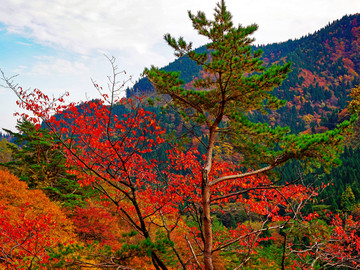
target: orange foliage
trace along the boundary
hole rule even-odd
[[[328,39],[325,43],[325,48],[329,51],[331,52],[331,61],[335,61],[334,62],[341,57],[344,57],[345,55],[345,43],[342,41],[340,41],[340,43],[338,39],[334,37],[331,41],[335,44],[334,45],[330,45]]]
[[[7,171],[0,170],[0,266],[17,269],[31,269],[35,266],[41,269],[47,269],[42,266],[47,264],[49,259],[45,249],[50,247],[54,247],[59,243],[69,243],[74,239],[73,228],[71,221],[69,221],[59,207],[50,201],[42,191],[38,190],[29,190],[26,183],[22,182],[16,177]]]
[[[28,218],[35,218],[42,215],[51,214],[52,220],[57,224],[53,230],[49,231],[49,236],[50,234],[64,243],[74,239],[73,227],[72,223],[65,215],[57,205],[50,201],[48,197],[40,190],[29,190],[27,184],[19,180],[18,178],[7,171],[0,170],[0,205],[6,208],[7,211],[11,213],[13,217],[20,215],[21,211],[21,207],[25,208],[25,213]]]
[[[302,86],[308,87],[311,85],[315,85],[317,82],[321,87],[325,87],[325,89],[328,89],[326,80],[324,77],[320,77],[317,75],[308,70],[302,68],[299,76],[302,76],[304,79]]]
[[[352,46],[355,48],[356,48],[360,47],[360,27],[353,27],[351,31],[351,32],[355,38],[356,36],[357,38],[358,39],[354,39],[352,42]]]
[[[82,240],[89,243],[93,241],[98,241],[100,245],[107,245],[111,246],[113,250],[120,249],[126,240],[122,235],[127,232],[131,230],[130,226],[125,221],[121,220],[118,214],[115,209],[112,209],[111,205],[107,206],[106,208],[90,203],[90,205],[85,208],[76,208],[72,217],[71,218],[73,222],[75,227],[75,231],[80,238]]]

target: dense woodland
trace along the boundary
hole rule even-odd
[[[360,158],[359,138],[360,126],[357,116],[360,109],[360,18],[358,14],[345,17],[306,37],[277,44],[252,46],[258,25],[236,26],[224,1],[216,5],[214,19],[207,18],[204,13],[188,14],[196,31],[212,40],[206,46],[193,50],[191,44],[167,34],[164,38],[179,58],[165,68],[148,67],[144,72],[145,77],[126,90],[126,99],[119,95],[126,87],[127,78],[117,67],[114,58],[108,58],[115,74],[109,80],[109,90],[93,82],[100,95],[98,100],[66,104],[67,94],[53,99],[37,89],[25,91],[3,73],[2,80],[19,98],[18,105],[31,113],[19,115],[16,131],[4,130],[0,143],[0,269],[335,269],[360,269],[360,186],[359,182]]]

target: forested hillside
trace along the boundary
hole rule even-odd
[[[360,67],[358,48],[360,30],[359,15],[347,16],[314,34],[298,40],[252,48],[252,36],[259,27],[255,24],[244,26],[233,23],[231,14],[223,0],[216,5],[212,19],[201,12],[188,15],[196,31],[212,41],[196,51],[182,38],[177,39],[168,34],[163,37],[180,58],[163,69],[152,66],[143,70],[148,79],[142,79],[131,89],[127,89],[128,98],[120,96],[125,87],[114,58],[108,58],[112,69],[107,89],[94,82],[94,87],[99,93],[99,99],[66,103],[67,92],[58,97],[50,97],[39,89],[25,90],[1,71],[3,83],[18,97],[17,105],[23,111],[14,131],[9,131],[0,142],[0,269],[11,269],[170,269],[196,270],[241,269],[360,269],[360,189],[358,178],[360,155],[357,145],[358,116],[360,111],[360,90],[358,74]],[[351,105],[347,106],[348,94],[351,90]]]
[[[310,128],[316,131],[334,127],[341,110],[345,108],[349,99],[349,91],[360,82],[360,14],[345,16],[341,19],[333,22],[322,29],[301,39],[255,47],[254,50],[263,49],[263,59],[266,64],[282,62],[292,62],[292,67],[288,77],[279,88],[274,89],[274,95],[289,102],[286,106],[266,116],[264,120],[262,115],[253,116],[260,121],[267,121],[273,124],[287,125],[294,131],[303,131]],[[201,76],[199,67],[185,55],[162,69],[166,71],[180,71],[180,78],[189,83],[195,78]],[[133,88],[127,90],[127,96],[129,97],[135,94],[149,94],[154,92],[154,88],[147,79],[143,78],[136,83]],[[203,52],[206,47],[201,47],[196,51]],[[331,115],[335,111],[337,115]]]

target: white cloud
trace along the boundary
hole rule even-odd
[[[155,0],[149,1],[143,0],[11,0],[3,2],[0,8],[0,20],[7,25],[9,31],[27,35],[44,44],[55,44],[84,53],[92,49],[125,49],[129,47],[135,47],[141,54],[147,50],[160,39],[165,32],[172,30],[177,34],[187,35],[191,30],[191,26],[186,14],[188,9],[193,11],[204,10],[211,16],[216,0]],[[278,22],[285,22],[289,25],[296,24],[297,19],[304,23],[311,22],[317,23],[318,18],[330,18],[333,13],[338,17],[350,13],[358,12],[360,5],[360,1],[356,0],[256,0],[228,0],[227,4],[234,15],[236,21],[249,23],[256,22],[272,32],[268,26],[275,25],[274,31]],[[289,28],[285,33],[289,36]]]
[[[59,48],[89,56],[104,51],[132,55],[137,54],[148,59],[149,55],[156,65],[165,64],[164,57],[169,61],[173,59],[171,51],[167,50],[165,56],[162,52],[153,50],[162,42],[163,33],[170,33],[176,37],[184,36],[186,40],[193,41],[195,48],[207,42],[205,38],[199,37],[192,27],[187,15],[187,9],[195,13],[199,10],[205,11],[208,17],[212,17],[214,7],[218,0],[87,0],[6,0],[0,7],[0,21],[6,25],[7,31],[21,35],[43,45]],[[262,44],[267,43],[285,41],[290,38],[300,37],[316,30],[326,25],[329,21],[340,18],[344,15],[357,12],[360,8],[360,0],[258,0],[227,0],[227,6],[234,16],[234,22],[246,25],[256,22],[259,26],[259,30],[255,35],[257,42]],[[139,66],[145,66],[139,62]]]
[[[162,39],[163,34],[170,32],[174,37],[184,36],[186,40],[193,41],[195,48],[207,42],[205,38],[199,37],[193,29],[187,15],[187,9],[195,13],[199,10],[205,11],[208,17],[212,17],[214,7],[218,0],[78,0],[6,0],[0,6],[0,22],[6,25],[7,32],[15,33],[43,45],[75,53],[80,57],[85,55],[89,57],[99,56],[104,52],[118,57],[122,64],[137,76],[142,71],[143,67],[152,64],[159,66],[166,64],[174,59],[173,54]],[[234,22],[246,25],[256,22],[259,26],[259,30],[255,34],[256,42],[261,44],[285,41],[290,38],[298,38],[319,29],[324,26],[330,21],[340,18],[344,15],[354,13],[360,10],[360,0],[355,0],[226,0],[228,8],[234,16]],[[73,70],[80,60],[70,60],[58,61],[56,66],[48,61],[35,64],[34,71],[40,72],[45,69],[47,65],[51,65],[49,71],[66,72],[66,69]],[[85,67],[78,66],[75,70]],[[75,61],[71,64],[65,61]]]
[[[31,43],[21,42],[19,41],[16,43],[21,45],[28,46],[32,46],[32,44]]]
[[[129,47],[135,47],[140,53],[146,51],[155,41],[154,37],[162,28],[162,21],[157,19],[163,17],[160,0],[147,1],[135,0],[130,1],[106,0],[57,1],[39,0],[35,0],[29,1],[26,0],[22,1],[8,1],[0,7],[0,20],[7,25],[10,32],[26,35],[43,44],[55,45],[81,53],[87,53],[93,49],[125,49]]]
[[[27,75],[37,75],[41,76],[45,75],[54,76],[54,75],[61,76],[77,75],[87,73],[89,73],[89,69],[84,62],[75,61],[71,61],[51,56],[46,56],[44,57],[39,57],[38,61],[32,66],[30,70],[26,71]]]

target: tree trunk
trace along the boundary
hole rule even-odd
[[[154,251],[152,251],[151,254],[154,267],[157,269],[167,270],[167,267],[166,266],[160,259]]]
[[[142,232],[145,239],[148,238],[151,240],[150,235],[146,227],[144,219],[137,201],[136,195],[135,188],[131,187],[132,192],[132,196],[131,200],[135,208],[140,224],[141,232]],[[165,264],[163,262],[157,255],[155,252],[156,251],[151,251],[151,256],[153,264],[156,270],[167,270],[167,268]]]
[[[205,270],[213,270],[212,253],[213,238],[212,235],[212,224],[211,217],[210,200],[211,192],[209,182],[209,175],[212,165],[212,157],[213,149],[215,141],[215,127],[211,127],[209,131],[209,142],[207,151],[206,156],[206,162],[204,168],[202,172],[202,197],[203,217],[204,243],[204,258]]]
[[[212,225],[210,213],[210,187],[207,183],[208,183],[208,173],[206,169],[204,169],[202,179],[203,183],[202,190],[202,197],[203,215],[204,237],[205,235],[204,250],[204,258],[205,270],[213,270],[212,255]]]

